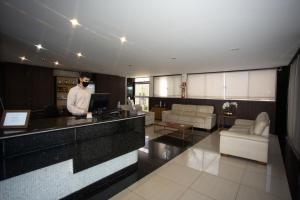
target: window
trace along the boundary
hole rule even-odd
[[[262,99],[275,100],[276,90],[276,70],[258,70],[254,71],[249,71],[249,96],[253,99]]]
[[[231,72],[225,73],[225,90],[226,94],[225,95],[226,99],[244,99],[248,98],[248,73],[247,71],[243,71],[241,72]]]
[[[211,74],[206,74],[206,96],[210,98],[224,99],[224,74],[222,73],[209,73]]]
[[[166,76],[154,77],[154,96],[157,97],[180,97],[181,95],[181,75],[175,75],[171,76]]]
[[[249,71],[229,72],[201,74],[192,74],[188,75],[187,84],[187,90],[188,98],[202,98],[225,99],[266,100],[275,100],[276,90],[276,69],[271,69],[267,70],[255,70]]]
[[[212,73],[208,74],[198,74],[188,75],[187,84],[187,94],[189,98],[215,98],[217,99],[224,98],[224,73]]]
[[[141,96],[145,97],[149,97],[149,83],[135,83],[135,97],[141,97]]]
[[[187,96],[189,97],[198,98],[205,97],[206,95],[206,74],[195,74],[193,75],[189,75],[187,81]]]
[[[148,111],[149,109],[149,88],[150,84],[149,80],[151,79],[147,78],[144,78],[145,77],[141,78],[135,78],[135,104],[138,104],[142,106],[143,111]]]

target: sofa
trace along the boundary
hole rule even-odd
[[[200,128],[209,130],[213,128],[215,126],[216,122],[216,116],[214,113],[214,108],[213,106],[201,105],[193,105],[177,104],[173,104],[171,110],[165,111],[162,112],[162,121],[164,122],[179,123],[192,125],[196,128]]]
[[[258,161],[263,163],[267,163],[268,159],[268,148],[269,138],[270,122],[268,114],[265,112],[261,112],[256,118],[255,120],[236,119],[233,126],[229,129],[220,131],[220,153],[223,154],[235,156],[253,160]]]
[[[134,105],[134,106],[136,110],[136,111],[141,112],[145,114],[145,125],[147,126],[153,124],[154,124],[155,118],[155,113],[150,111],[149,112],[143,111],[142,110],[142,106],[137,104],[138,105]],[[128,105],[121,105],[121,109],[123,110],[127,110],[129,111],[130,109]]]

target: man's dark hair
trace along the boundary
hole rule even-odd
[[[81,72],[80,74],[80,78],[85,78],[83,77],[90,78],[91,78],[91,74],[86,72]]]

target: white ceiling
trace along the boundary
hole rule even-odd
[[[29,64],[53,67],[53,62],[57,59],[61,64],[58,68],[113,74],[125,76],[140,76],[230,70],[274,67],[287,65],[300,45],[300,0],[225,0],[105,0],[0,0],[1,61],[20,62],[19,56],[25,55],[30,60]],[[76,17],[82,26],[73,29],[69,20]],[[48,50],[37,52],[34,44],[41,44]],[[75,53],[80,51],[84,54],[85,58],[77,59]],[[129,41],[122,45],[119,38],[123,36]]]

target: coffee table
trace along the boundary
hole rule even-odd
[[[193,125],[183,124],[176,123],[164,122],[155,122],[154,125],[154,132],[156,132],[155,127],[156,126],[162,126],[165,133],[166,128],[176,129],[181,135],[181,137],[177,137],[173,135],[169,134],[166,135],[174,137],[184,140],[186,133],[187,135],[187,130],[191,129],[192,131],[192,133],[189,134],[193,134],[193,128],[194,130]]]

